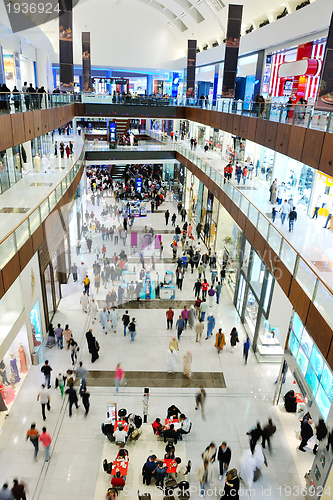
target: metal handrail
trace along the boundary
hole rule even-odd
[[[205,164],[207,169],[216,173],[223,181],[219,187],[230,197],[226,191],[223,187],[226,183],[233,189],[238,192],[240,196],[248,202],[266,221],[269,225],[268,226],[270,229],[271,227],[280,235],[281,241],[286,243],[294,252],[297,258],[303,262],[311,271],[319,282],[326,288],[329,293],[333,296],[333,291],[331,287],[326,283],[323,280],[317,273],[313,267],[311,263],[304,259],[302,256],[277,228],[271,222],[264,213],[263,213],[234,185],[219,172],[212,167],[204,158],[200,158],[191,151],[185,148],[180,144],[175,143],[170,141],[170,145],[177,151],[182,154],[182,151],[186,151],[186,152]],[[159,135],[151,131],[147,133],[150,134],[156,138],[160,137]],[[281,256],[282,246],[281,244],[279,253],[275,252],[279,257],[282,261]],[[199,166],[201,165],[195,163],[197,167],[205,173],[207,173]],[[269,235],[269,229],[267,232],[267,238]],[[181,155],[186,158],[185,154]],[[293,274],[295,276],[295,268]],[[214,182],[216,181],[212,179]],[[315,285],[314,291],[316,287]]]

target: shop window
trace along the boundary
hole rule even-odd
[[[259,309],[259,305],[257,300],[250,287],[248,294],[247,302],[245,312],[245,326],[247,326],[246,330],[249,331],[250,335],[252,338],[254,337],[257,319]]]
[[[278,337],[278,329],[272,327],[268,321],[262,313],[261,318],[259,325],[259,329],[257,343],[257,354],[258,360],[259,362],[264,355],[266,362],[269,355],[269,361],[273,361],[280,362],[283,355],[283,350],[280,344]]]
[[[41,320],[40,314],[39,299],[38,299],[30,312],[30,319],[33,339],[33,343],[35,351],[35,352],[38,351],[39,347],[40,346],[43,339],[42,325]]]
[[[250,259],[251,246],[248,240],[246,240],[245,247],[244,251],[243,256],[242,268],[245,274],[247,275]]]
[[[237,301],[237,310],[240,315],[242,314],[242,312],[244,300],[246,285],[246,281],[241,273],[239,283]]]
[[[268,273],[266,285],[265,295],[264,297],[263,308],[265,312],[267,312],[269,304],[270,304],[271,295],[273,283],[273,275],[272,277],[271,273]]]
[[[252,263],[250,279],[250,283],[258,299],[260,298],[262,285],[264,279],[265,271],[265,266],[256,252],[252,252]]]
[[[54,311],[53,298],[51,275],[50,265],[49,264],[44,272],[44,276],[45,288],[46,296],[47,308],[49,320],[51,320]]]

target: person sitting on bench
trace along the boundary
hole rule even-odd
[[[191,428],[191,423],[189,418],[184,415],[186,414],[181,414],[179,417],[179,421],[181,424],[181,428],[177,430],[178,435],[178,439],[182,440],[182,436],[183,434],[187,434],[190,432]]]
[[[111,482],[111,486],[117,488],[121,488],[125,486],[125,481],[124,477],[122,477],[120,472],[119,470],[116,474],[116,476],[112,478]]]
[[[172,439],[174,440],[174,444],[177,444],[178,436],[177,430],[176,432],[174,429],[174,424],[170,424],[170,429],[165,430],[163,434],[165,443],[169,440],[167,439]]]

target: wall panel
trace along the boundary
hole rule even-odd
[[[13,145],[20,144],[21,144],[26,141],[25,140],[25,130],[23,117],[23,113],[18,113],[10,115],[13,134]]]
[[[12,147],[13,143],[12,123],[10,115],[5,115],[1,117],[0,128],[0,151],[2,151],[10,147]]]
[[[34,111],[31,111],[23,113],[23,117],[25,133],[25,141],[30,140],[34,138],[35,137],[34,118]]]
[[[301,127],[291,126],[290,129],[290,135],[288,147],[287,155],[301,162],[304,142],[306,129]]]
[[[291,126],[286,124],[280,123],[278,123],[276,137],[275,146],[274,150],[282,154],[287,155],[289,143],[291,128]]]
[[[303,150],[302,153],[302,162],[317,169],[320,161],[321,154],[324,137],[325,133],[320,131],[314,130],[306,130]]]
[[[331,176],[333,176],[333,134],[326,133],[323,141],[323,145],[321,153],[321,155],[318,167],[319,169],[320,170],[326,173]]]

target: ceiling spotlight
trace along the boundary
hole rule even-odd
[[[167,24],[168,27],[171,27],[172,25],[171,21],[170,23],[169,21]]]
[[[182,12],[180,16],[180,17],[184,17],[186,15],[185,12]]]

